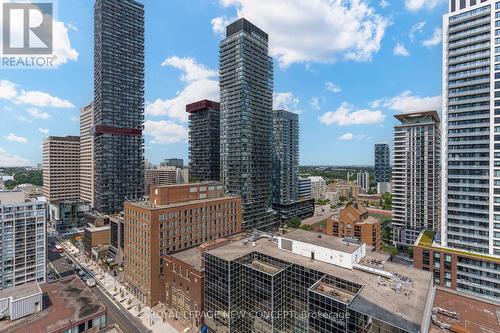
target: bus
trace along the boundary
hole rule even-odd
[[[58,253],[63,253],[64,249],[63,251],[63,247],[57,244],[56,243],[55,248]]]

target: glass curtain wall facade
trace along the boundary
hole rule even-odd
[[[189,164],[190,178],[196,181],[202,182],[207,181],[220,181],[220,104],[212,101],[204,100],[186,105],[186,110],[189,114]]]
[[[414,328],[406,330],[383,322],[374,317],[356,311],[351,306],[354,299],[363,286],[357,283],[338,278],[313,269],[275,258],[259,252],[252,252],[234,260],[228,261],[208,253],[205,256],[205,313],[214,314],[204,318],[209,332],[244,333],[258,332],[263,333],[283,332],[298,333],[328,333],[332,332],[347,333],[367,332],[390,333],[400,333],[415,332]]]
[[[278,204],[288,204],[298,200],[298,182],[299,174],[298,170],[299,164],[299,120],[297,114],[283,110],[274,110],[273,113],[273,170],[273,177],[272,181],[273,187],[273,203]]]
[[[268,34],[243,18],[227,26],[226,37],[220,44],[220,73],[221,161],[221,176],[226,192],[232,195],[241,195],[243,202],[244,229],[261,229],[274,227],[275,222],[273,212],[271,208],[272,194],[272,150],[271,146],[272,126],[273,64],[268,54]]]
[[[375,144],[374,155],[375,166],[374,170],[375,182],[376,183],[390,182],[390,154],[389,145],[384,143],[379,144]]]
[[[94,136],[95,165],[95,207],[99,212],[110,213],[122,210],[124,201],[141,198],[144,194],[144,139],[142,134],[144,119],[144,6],[138,2],[133,0],[96,0],[94,11],[94,126],[91,132]]]

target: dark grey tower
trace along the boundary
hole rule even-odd
[[[273,177],[272,181],[273,187],[273,204],[288,204],[298,200],[298,187],[299,147],[299,122],[297,114],[283,110],[273,110],[273,138],[272,142],[273,154]]]
[[[375,144],[374,154],[375,166],[375,183],[390,182],[390,154],[389,145],[384,143]]]
[[[226,191],[230,194],[241,195],[243,203],[243,228],[248,229],[260,229],[274,226],[273,212],[271,208],[272,184],[272,150],[271,146],[272,124],[273,64],[268,54],[268,35],[260,29],[245,19],[240,19],[226,27],[226,38],[220,43],[220,92],[221,114],[221,175]]]
[[[188,104],[185,109],[189,114],[189,156],[190,178],[200,181],[220,181],[220,104],[209,100],[203,100],[194,103]]]
[[[96,0],[94,10],[94,121],[95,125],[93,129],[95,153],[95,209],[105,213],[120,211],[125,200],[140,198],[144,193],[144,141],[142,132],[144,120],[144,6],[134,0]]]

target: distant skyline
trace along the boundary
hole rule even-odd
[[[283,108],[300,114],[300,165],[372,166],[374,143],[385,142],[391,144],[395,113],[416,110],[441,109],[441,32],[442,16],[447,10],[447,1],[433,1],[357,0],[348,5],[326,0],[275,0],[266,2],[246,0],[176,0],[164,1],[144,0],[146,15],[146,159],[154,163],[173,157],[183,158],[187,162],[188,153],[186,104],[206,98],[219,101],[218,72],[219,44],[227,24],[242,16],[269,33],[270,51],[274,59],[274,108]],[[93,99],[93,1],[66,0],[56,2],[58,16],[54,26],[56,36],[55,49],[60,65],[54,70],[2,70],[0,77],[0,166],[35,165],[41,162],[43,138],[49,135],[79,135],[79,109]]]

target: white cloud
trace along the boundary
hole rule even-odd
[[[442,29],[440,28],[436,28],[434,31],[433,35],[429,38],[423,41],[422,44],[427,47],[430,47],[435,46],[441,43],[442,39]]]
[[[27,138],[20,136],[18,136],[12,133],[8,133],[10,134],[5,137],[6,140],[23,144],[29,143],[28,142]]]
[[[276,92],[274,93],[273,94],[273,109],[281,109],[298,113],[300,113],[300,111],[296,109],[300,101],[293,93],[289,92]]]
[[[311,100],[311,104],[310,102],[312,109],[317,111],[320,110],[319,100],[318,97],[312,97]]]
[[[326,89],[331,92],[336,93],[338,93],[342,91],[341,87],[329,81],[326,81],[325,84]]]
[[[181,80],[186,83],[185,87],[174,97],[170,99],[157,99],[153,102],[146,105],[146,114],[158,116],[167,116],[185,122],[188,120],[188,115],[185,110],[186,105],[200,100],[207,99],[217,101],[219,100],[219,85],[217,79],[217,71],[208,68],[201,64],[197,63],[195,59],[187,57],[181,58],[174,56],[166,59],[161,66],[169,66],[178,69],[182,71]]]
[[[11,99],[13,103],[20,104],[26,104],[41,107],[68,108],[74,108],[74,105],[69,101],[49,94],[45,92],[39,91],[29,91],[23,90],[19,93],[17,90],[17,85],[10,81],[6,80],[0,80],[0,99]]]
[[[266,1],[244,0],[220,0],[223,6],[235,6],[238,17],[244,17],[268,33],[270,37],[270,54],[277,59],[281,67],[296,63],[318,62],[327,63],[339,60],[369,61],[374,53],[379,51],[382,39],[390,21],[376,12],[374,8],[370,7],[368,0],[343,1],[339,0],[282,0]],[[215,32],[219,34],[227,18],[220,17],[212,20],[212,25]]]
[[[29,113],[31,117],[41,119],[46,119],[50,118],[50,116],[47,112],[43,111],[38,110],[40,109],[34,108],[29,108],[25,110]]]
[[[427,9],[432,9],[438,5],[443,4],[447,2],[447,0],[405,0],[405,5],[408,10],[413,11],[417,11],[424,8]]]
[[[17,97],[16,102],[23,104],[28,104],[40,107],[45,107],[47,106],[57,108],[74,108],[74,105],[70,101],[62,99],[58,97],[52,96],[47,93],[39,91],[26,91],[22,90],[20,95]]]
[[[226,26],[230,24],[232,21],[232,19],[228,18],[225,16],[219,16],[221,17],[216,17],[211,20],[212,27],[214,32],[224,37],[226,32]]]
[[[404,112],[437,110],[437,111],[441,110],[441,96],[422,97],[413,95],[412,96],[411,91],[408,90],[403,92],[397,96],[390,98],[380,99],[375,101],[371,103],[372,107],[377,107],[382,106],[389,109],[399,112]]]
[[[4,149],[0,147],[0,166],[3,167],[12,167],[23,166],[27,166],[33,164],[27,159],[10,153]]]
[[[217,71],[208,68],[201,64],[198,64],[194,58],[188,57],[180,58],[176,56],[173,56],[166,59],[162,62],[161,66],[170,66],[180,70],[184,73],[181,76],[181,80],[185,82],[189,82],[204,79],[211,78],[217,75]]]
[[[372,124],[384,122],[385,116],[381,111],[370,110],[368,109],[355,110],[353,105],[345,102],[338,107],[336,111],[331,111],[326,113],[319,118],[320,122],[327,125],[336,124],[341,126],[352,125]]]
[[[0,99],[11,99],[16,97],[17,93],[15,84],[7,80],[0,80]]]
[[[423,21],[417,23],[410,28],[409,37],[412,42],[414,41],[417,33],[421,33],[426,23],[427,22]]]
[[[363,134],[359,134],[355,135],[349,132],[346,133],[338,137],[339,140],[346,141],[351,141],[355,139],[357,140],[361,140],[366,139],[366,136]]]
[[[390,4],[387,0],[381,0],[379,4],[379,5],[381,8],[385,8],[391,5]]]
[[[22,115],[18,115],[17,117],[16,115],[16,119],[22,122],[32,123],[34,121],[31,119],[29,119]]]
[[[393,50],[394,55],[401,56],[405,56],[405,57],[410,55],[409,51],[406,48],[403,43],[397,42]]]
[[[149,120],[145,122],[145,134],[153,137],[150,143],[159,144],[169,144],[188,140],[188,132],[187,128],[173,122],[164,120],[160,121],[153,121]]]
[[[44,133],[42,134],[47,134],[51,131],[49,129],[43,128],[38,128],[39,132]]]
[[[353,139],[354,137],[352,133],[346,133],[338,137],[339,140],[348,141],[354,140]]]
[[[78,57],[78,53],[71,45],[68,33],[72,26],[73,25],[66,25],[62,22],[58,21],[53,21],[53,52],[56,57],[55,64],[60,65],[66,63],[71,60],[76,61]]]

